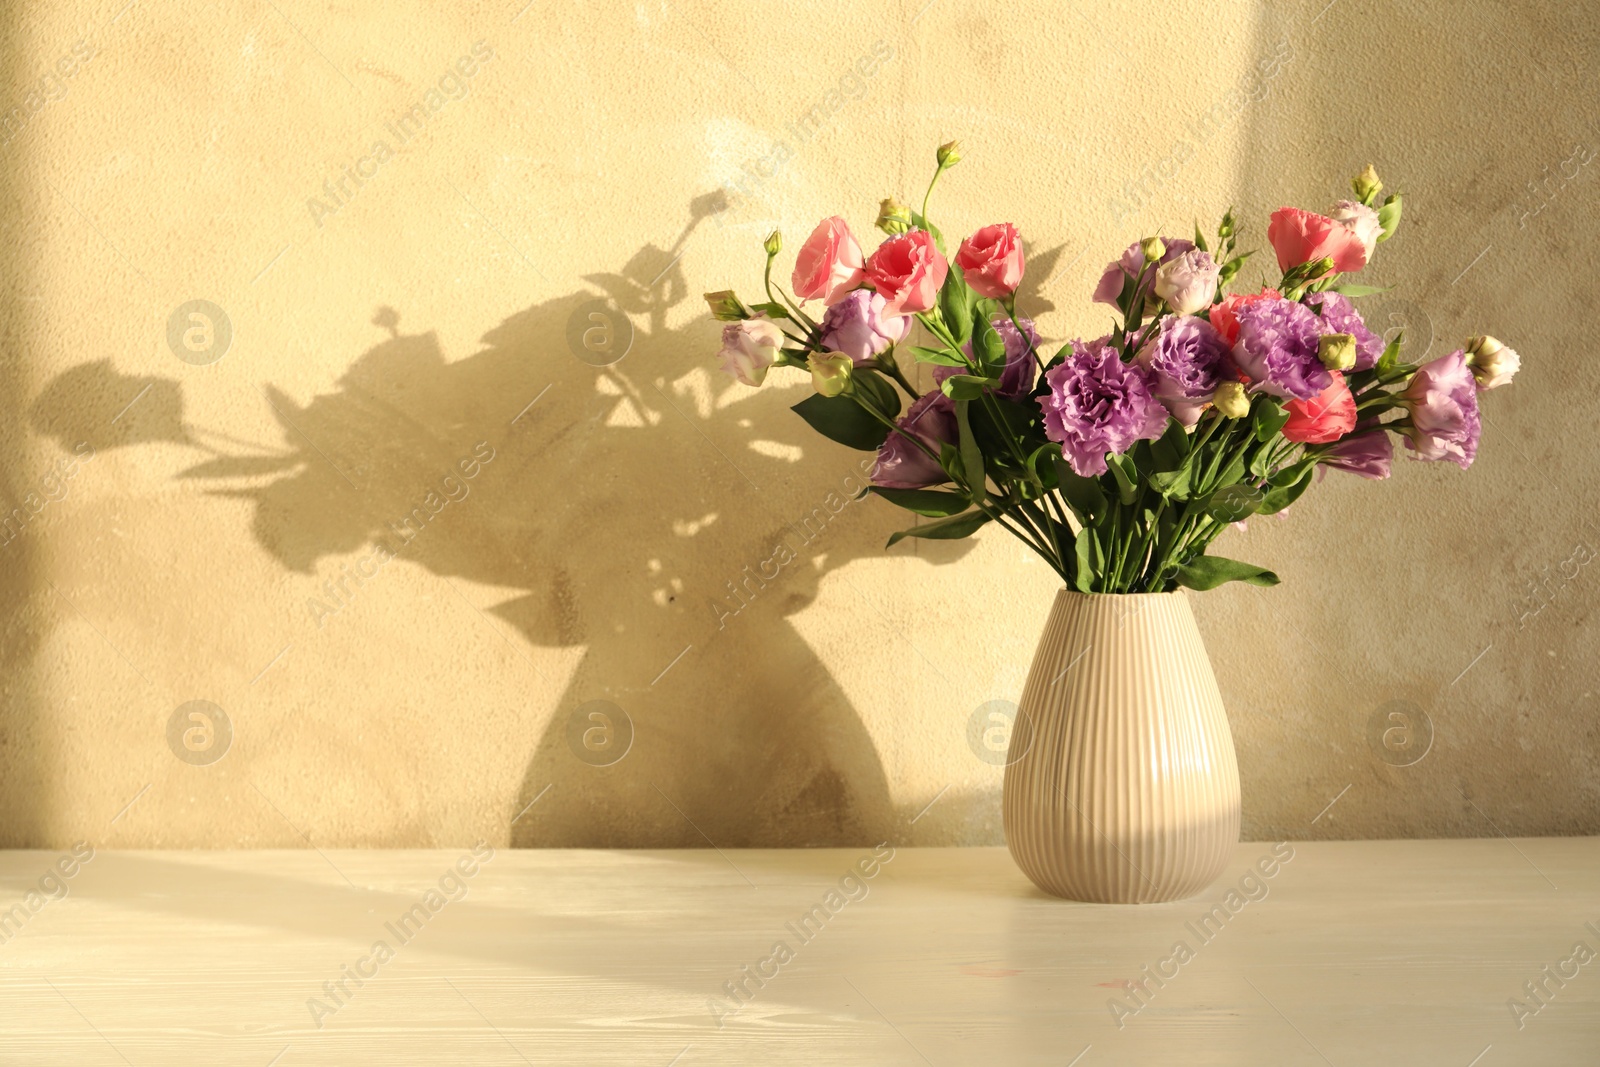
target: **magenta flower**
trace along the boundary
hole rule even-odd
[[[1154,395],[1185,428],[1193,427],[1221,381],[1230,347],[1207,321],[1191,316],[1166,315],[1161,319],[1152,337],[1140,348],[1136,360],[1153,375]]]
[[[1323,323],[1313,311],[1298,302],[1268,298],[1237,307],[1238,338],[1232,352],[1233,360],[1249,376],[1254,387],[1273,396],[1303,399],[1315,398],[1332,384],[1332,377],[1319,358],[1319,340],[1324,332]]]
[[[1374,366],[1380,357],[1385,346],[1384,339],[1369,329],[1349,298],[1335,292],[1320,292],[1306,295],[1307,302],[1320,309],[1324,333],[1342,333],[1352,335],[1355,340],[1357,355],[1353,370],[1366,370]]]
[[[1363,420],[1352,433],[1332,444],[1322,460],[1325,466],[1375,480],[1387,479],[1390,475],[1394,449],[1386,431],[1378,428],[1375,420]]]
[[[1153,395],[1152,373],[1136,363],[1123,363],[1106,337],[1092,342],[1073,342],[1073,352],[1063,363],[1045,374],[1051,392],[1039,398],[1048,439],[1061,443],[1064,456],[1079,475],[1091,477],[1107,472],[1106,453],[1123,453],[1138,440],[1158,438],[1167,424],[1167,411]]]
[[[1412,426],[1407,432],[1408,447],[1421,459],[1430,461],[1449,460],[1465,470],[1473,463],[1481,431],[1476,382],[1461,349],[1423,365],[1418,370],[1402,395],[1411,413]]]
[[[913,321],[908,317],[884,315],[885,297],[867,290],[854,290],[828,308],[820,324],[821,343],[825,349],[849,355],[856,366],[868,365],[881,352],[905,339]]]
[[[1017,321],[1026,333],[1026,340],[1006,314],[991,318],[991,324],[1004,343],[1006,363],[998,386],[994,391],[997,395],[1011,399],[1022,399],[1028,395],[1034,385],[1036,361],[1034,353],[1043,344],[1030,319],[1019,316]],[[951,376],[970,373],[966,368],[936,366],[933,371],[934,380],[937,385]],[[968,358],[973,356],[970,341],[961,346]],[[1031,341],[1033,352],[1029,347]]]
[[[896,423],[907,433],[929,447],[932,456],[898,432],[890,432],[880,448],[871,477],[872,484],[888,488],[914,489],[945,483],[949,478],[935,458],[939,454],[941,443],[956,443],[959,431],[953,402],[941,392],[935,390],[920,397]]]

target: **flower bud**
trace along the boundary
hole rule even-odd
[[[892,237],[909,231],[913,226],[911,209],[892,196],[881,201],[879,216],[875,222],[876,227]]]
[[[1147,263],[1157,263],[1165,254],[1166,246],[1160,237],[1154,236],[1143,239],[1140,243],[1141,251]]]
[[[1351,185],[1357,197],[1363,204],[1370,206],[1383,187],[1382,183],[1373,165],[1369,163],[1362,171],[1351,179]]]
[[[1353,368],[1357,357],[1354,335],[1344,333],[1324,335],[1319,339],[1318,352],[1319,358],[1325,369],[1343,371]]]
[[[1218,239],[1225,240],[1235,235],[1236,229],[1236,222],[1234,218],[1232,207],[1230,207],[1223,217],[1218,229]]]
[[[1331,257],[1324,257],[1307,264],[1305,278],[1310,279],[1319,278],[1333,270],[1336,261]]]
[[[1218,385],[1211,402],[1221,415],[1230,419],[1238,419],[1249,415],[1250,402],[1243,383],[1236,381],[1226,381]]]
[[[782,245],[781,231],[775,230],[764,240],[763,246],[766,253],[769,257],[775,257],[781,251]]]
[[[952,166],[959,162],[961,158],[959,141],[952,141],[938,147],[936,158],[940,169]]]
[[[1480,390],[1486,390],[1510,383],[1515,374],[1520,368],[1520,357],[1517,352],[1491,336],[1483,335],[1469,339],[1465,348],[1466,362],[1470,367]]]
[[[825,397],[837,397],[849,389],[853,362],[850,356],[837,352],[813,353],[807,358],[815,391]]]
[[[749,317],[750,313],[732,290],[721,291],[703,294],[713,318],[723,321],[739,321]]]

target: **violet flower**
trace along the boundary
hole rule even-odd
[[[1152,373],[1155,398],[1186,428],[1193,427],[1222,379],[1229,351],[1229,345],[1207,321],[1191,316],[1168,315],[1163,317],[1136,357],[1137,362]]]
[[[950,479],[934,457],[939,454],[941,443],[956,443],[959,431],[953,402],[940,391],[936,390],[920,396],[896,424],[931,449],[933,457],[901,433],[891,431],[880,448],[871,477],[872,484],[887,488],[913,489],[942,484]]]
[[[1474,460],[1481,430],[1476,381],[1461,349],[1422,365],[1402,395],[1411,414],[1412,427],[1406,431],[1408,447],[1421,459],[1430,461],[1449,460],[1466,470]]]
[[[1325,333],[1349,334],[1355,338],[1357,356],[1352,370],[1365,370],[1375,366],[1385,347],[1384,339],[1369,329],[1349,298],[1342,294],[1329,291],[1307,294],[1306,301],[1319,309]]]
[[[1322,465],[1375,480],[1387,479],[1390,475],[1393,455],[1393,447],[1387,432],[1379,427],[1375,418],[1359,422],[1354,431],[1331,445],[1321,460]]]
[[[1026,338],[1011,321],[1009,316],[1004,314],[991,317],[991,324],[1005,345],[1005,366],[994,392],[998,395],[1010,399],[1024,399],[1032,389],[1035,380],[1036,360],[1029,347],[1030,340],[1034,352],[1043,344],[1031,319],[1019,316],[1017,321],[1026,333]],[[933,379],[937,385],[952,376],[971,373],[967,368],[936,366],[933,371]],[[973,355],[970,341],[962,345],[962,350],[970,359]]]
[[[1145,258],[1139,241],[1129,246],[1119,260],[1108,264],[1094,291],[1092,299],[1098,302],[1116,306],[1125,286],[1131,286],[1145,265]],[[1196,247],[1190,240],[1162,237],[1162,242],[1165,246],[1165,251],[1157,265],[1168,263]],[[1156,270],[1146,270],[1139,290],[1147,296],[1154,284]]]
[[[1331,385],[1332,377],[1319,358],[1319,339],[1326,330],[1317,315],[1304,305],[1294,301],[1268,298],[1242,305],[1237,309],[1238,339],[1232,351],[1233,360],[1250,378],[1254,388],[1277,397],[1309,399],[1318,395]]]
[[[1123,363],[1107,337],[1091,342],[1074,342],[1072,355],[1045,375],[1051,392],[1039,398],[1048,439],[1062,444],[1063,454],[1077,474],[1091,478],[1107,472],[1106,453],[1122,453],[1140,439],[1156,439],[1165,429],[1168,413],[1152,393],[1152,373],[1136,363]]]
[[[870,365],[877,355],[906,338],[910,331],[912,319],[908,317],[884,315],[885,297],[867,290],[855,290],[842,297],[828,308],[820,324],[821,344],[825,349],[849,355],[856,366]]]

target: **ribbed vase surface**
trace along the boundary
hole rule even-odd
[[[1241,809],[1236,754],[1215,677],[1185,593],[1085,594],[1060,590],[1036,651],[1013,728],[1004,783],[1003,814],[1008,848],[1021,869],[1045,892],[1072,900],[1109,903],[1148,903],[1176,900],[1196,893],[1220,876],[1239,839]]]

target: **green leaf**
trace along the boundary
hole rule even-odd
[[[971,501],[966,495],[946,491],[927,489],[900,489],[877,486],[870,486],[871,492],[900,507],[924,516],[940,518],[959,514],[970,505]]]
[[[1279,403],[1270,397],[1263,394],[1257,396],[1252,406],[1251,417],[1253,433],[1258,442],[1265,443],[1275,436],[1288,421],[1288,414]]]
[[[941,254],[947,255],[945,244],[941,231],[919,213],[913,210],[911,211],[913,226],[926,230],[934,238],[935,244]]]
[[[1387,198],[1382,206],[1377,210],[1378,222],[1383,230],[1377,238],[1378,243],[1384,242],[1392,236],[1401,219],[1402,209],[1402,199],[1398,193]]]
[[[861,451],[876,452],[883,443],[887,432],[885,427],[851,398],[844,396],[830,398],[814,393],[790,409],[806,420],[814,430],[833,441]]]
[[[1346,283],[1330,287],[1327,291],[1339,293],[1347,297],[1354,298],[1391,291],[1395,287],[1391,286],[1384,287]]]
[[[1079,592],[1093,593],[1093,585],[1103,565],[1103,560],[1098,541],[1092,528],[1086,526],[1077,535],[1075,546],[1076,566],[1074,578],[1075,585]]]
[[[1112,454],[1107,456],[1107,466],[1117,482],[1120,502],[1125,505],[1133,502],[1137,495],[1138,473],[1137,467],[1130,456]]]
[[[974,357],[981,368],[996,373],[1004,369],[1006,358],[1005,343],[994,328],[987,315],[980,315],[974,318],[972,325],[972,341],[971,346]]]
[[[1177,470],[1160,472],[1151,475],[1149,481],[1157,491],[1170,500],[1187,500],[1191,492],[1193,471],[1191,466],[1184,466]]]
[[[765,302],[750,305],[752,310],[763,312],[773,319],[793,319],[792,315],[783,304],[776,302]]]
[[[1197,249],[1200,251],[1209,253],[1209,248],[1196,220],[1194,228],[1194,243]]]
[[[946,349],[937,349],[920,346],[909,346],[916,359],[921,362],[944,366],[970,368],[970,363],[964,356]]]
[[[945,395],[954,400],[967,401],[979,398],[985,388],[993,388],[999,384],[999,379],[969,375],[954,375],[945,379],[941,384],[941,388]]]
[[[985,492],[985,471],[982,454],[971,428],[969,414],[970,401],[960,400],[955,403],[959,432],[959,441],[958,445],[962,468],[967,486],[974,496]]]
[[[892,383],[879,372],[864,368],[856,368],[851,376],[856,390],[878,410],[891,419],[896,418],[901,410],[901,402],[900,393]]]
[[[1387,344],[1375,366],[1376,370],[1380,376],[1392,371],[1397,363],[1403,340],[1404,330],[1399,330],[1391,341]]]
[[[1316,461],[1314,457],[1305,457],[1272,473],[1268,480],[1270,485],[1274,487],[1285,487],[1301,481],[1310,471]]]
[[[970,335],[973,323],[973,293],[964,282],[964,277],[959,267],[951,263],[946,280],[939,293],[938,302],[941,317],[958,345],[966,341]]]
[[[891,535],[886,544],[886,548],[891,547],[906,537],[929,539],[960,539],[969,536],[991,520],[984,512],[974,510],[930,523],[899,531]]]
[[[1177,577],[1178,584],[1200,591],[1212,589],[1231,581],[1242,581],[1252,585],[1269,586],[1279,584],[1280,580],[1276,574],[1261,567],[1222,557],[1207,555],[1201,555],[1179,569]]]
[[[1176,419],[1170,421],[1160,438],[1149,443],[1149,450],[1155,466],[1153,470],[1157,472],[1173,472],[1182,466],[1189,453],[1192,443],[1190,435]]]
[[[1240,521],[1254,513],[1264,500],[1264,494],[1258,487],[1244,482],[1221,486],[1207,497],[1205,503],[1205,511],[1218,521],[1230,523]]]
[[[1097,479],[1080,476],[1072,468],[1058,446],[1053,452],[1052,461],[1060,489],[1068,504],[1085,526],[1091,525],[1106,512],[1107,499]]]
[[[1302,495],[1312,482],[1315,465],[1315,461],[1311,459],[1295,480],[1282,485],[1276,485],[1267,492],[1259,511],[1263,514],[1276,514],[1289,506]],[[1287,471],[1302,466],[1307,460],[1284,469]]]

